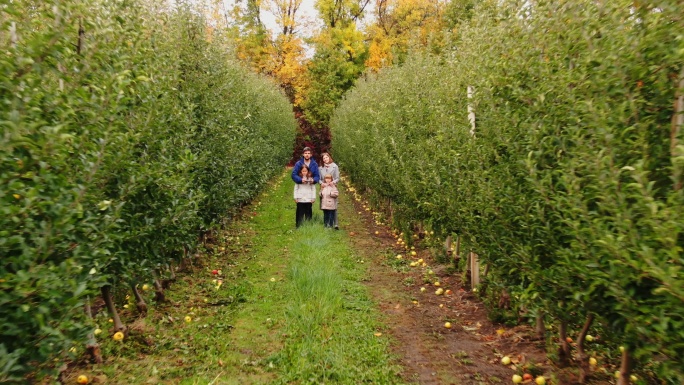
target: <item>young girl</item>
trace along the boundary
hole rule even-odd
[[[326,174],[321,185],[321,190],[320,194],[321,198],[321,208],[324,214],[324,226],[327,228],[331,228],[335,227],[335,221],[337,206],[337,198],[339,194],[338,190],[333,180],[332,175]]]
[[[319,175],[324,176],[322,175],[330,174],[332,177],[332,182],[336,185],[338,184],[340,177],[339,173],[339,169],[337,165],[334,161],[330,153],[324,152],[322,155],[323,165],[318,167]],[[334,219],[334,225],[335,229],[339,229],[338,224],[338,214],[335,210]],[[323,184],[324,182],[323,178],[321,178],[320,183]]]
[[[304,165],[299,172],[303,182],[300,184],[296,183],[294,189],[294,199],[297,205],[296,212],[296,227],[298,228],[302,224],[304,220],[311,220],[312,216],[312,205],[316,197],[316,189],[314,180],[310,173],[308,168]]]

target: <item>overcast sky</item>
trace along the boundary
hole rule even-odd
[[[311,36],[319,22],[317,16],[317,12],[314,7],[314,0],[303,0],[297,14],[297,19],[300,25],[299,30],[300,35],[306,37]],[[264,24],[273,34],[274,37],[281,32],[276,23],[274,14],[268,10],[263,8],[268,8],[263,6],[261,12],[261,19]],[[225,5],[225,10],[231,10],[235,4],[235,0],[223,0]],[[265,0],[262,4],[267,2],[270,0]]]

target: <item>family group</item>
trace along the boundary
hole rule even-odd
[[[292,179],[295,183],[294,192],[294,199],[296,203],[296,227],[299,227],[304,221],[311,220],[312,216],[312,208],[317,196],[316,189],[316,185],[320,183],[320,191],[318,195],[320,198],[320,208],[323,212],[324,222],[324,227],[339,229],[337,218],[337,201],[339,194],[337,187],[339,180],[339,171],[338,167],[334,162],[332,156],[326,152],[322,154],[322,159],[323,163],[320,167],[312,156],[312,150],[308,147],[304,147],[301,159],[294,166],[292,173]]]

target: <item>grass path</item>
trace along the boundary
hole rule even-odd
[[[146,317],[139,319],[131,307],[123,312],[130,331],[123,343],[111,341],[111,332],[105,331],[101,336],[105,364],[74,368],[69,373],[69,378],[88,373],[95,383],[120,384],[314,384],[325,383],[348,384],[401,384],[400,369],[392,355],[380,315],[362,282],[368,273],[368,263],[353,249],[345,232],[323,229],[320,211],[316,209],[313,224],[294,229],[295,207],[289,173],[284,173],[280,180],[263,193],[228,229],[220,233],[210,247],[199,256],[190,272],[180,275],[167,294],[170,302],[153,306]],[[342,199],[343,213],[355,214],[348,199]],[[100,314],[99,322],[105,325],[107,315]],[[212,270],[221,270],[219,275],[212,274]]]

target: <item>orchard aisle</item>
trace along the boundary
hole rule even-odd
[[[113,332],[105,329],[108,316],[101,311],[98,321],[104,331],[99,337],[106,363],[98,365],[81,364],[68,369],[65,383],[75,383],[77,376],[85,374],[95,383],[118,384],[185,384],[354,383],[401,384],[400,368],[393,359],[380,314],[369,297],[368,290],[361,282],[366,276],[368,262],[354,253],[349,244],[346,232],[323,229],[320,211],[315,209],[314,224],[294,229],[295,205],[292,199],[292,183],[287,169],[278,181],[253,202],[229,228],[217,235],[199,255],[188,272],[180,273],[167,292],[167,303],[152,305],[146,317],[139,317],[131,305],[122,314],[129,331],[126,338],[119,342],[112,339]],[[341,225],[348,223],[350,210],[345,210]]]
[[[508,383],[515,368],[500,365],[502,355],[510,355],[518,366],[526,365],[535,374],[544,374],[544,354],[529,338],[529,328],[506,329],[488,322],[484,307],[471,293],[464,291],[446,265],[434,263],[427,250],[431,243],[429,237],[421,241],[414,257],[396,243],[395,236],[351,189],[340,186],[340,231],[323,229],[321,212],[315,208],[313,224],[294,229],[295,206],[292,197],[292,183],[287,169],[278,181],[242,211],[230,227],[216,236],[198,256],[189,271],[181,273],[166,294],[169,301],[151,306],[147,317],[139,317],[131,305],[122,314],[129,329],[127,337],[121,342],[113,341],[111,330],[105,330],[99,337],[106,363],[99,365],[78,364],[68,370],[65,383],[75,383],[76,377],[85,373],[94,383],[119,384],[276,384],[303,383],[358,384],[485,384]],[[434,295],[437,283],[451,295]],[[425,260],[426,266],[411,267],[409,261]],[[97,323],[107,325],[107,315],[101,311]],[[450,329],[443,327],[446,321],[452,324]]]

